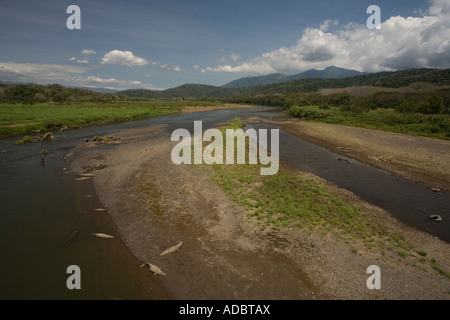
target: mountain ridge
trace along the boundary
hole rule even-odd
[[[245,77],[232,81],[227,84],[220,86],[224,88],[233,87],[251,87],[259,85],[263,85],[275,83],[286,82],[301,79],[317,78],[320,79],[341,79],[347,77],[368,74],[354,70],[336,67],[337,66],[330,66],[322,70],[310,69],[301,73],[289,76],[278,73],[261,76]]]

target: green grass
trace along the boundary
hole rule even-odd
[[[217,105],[213,102],[203,101],[150,100],[144,101],[130,101],[103,103],[94,103],[60,104],[45,103],[25,106],[18,104],[8,104],[4,103],[0,104],[0,136],[26,134],[38,130],[57,130],[64,126],[69,128],[101,123],[106,122],[112,122],[155,117],[160,115],[171,114],[180,112],[181,108],[187,106],[204,106]]]
[[[364,254],[364,252],[379,252],[379,258],[386,256],[386,252],[391,251],[390,257],[401,257],[404,264],[415,264],[415,260],[425,262],[426,251],[417,251],[418,257],[414,254],[412,246],[407,242],[402,234],[392,232],[372,221],[364,210],[339,194],[333,189],[319,181],[306,177],[300,172],[281,166],[277,174],[265,176],[260,175],[260,164],[254,165],[244,164],[238,165],[220,164],[210,165],[202,164],[200,168],[211,171],[212,178],[231,199],[245,209],[249,218],[254,220],[264,228],[280,229],[284,227],[300,229],[308,233],[323,234],[332,234],[349,245],[349,249],[356,254]],[[220,130],[240,128],[244,125],[239,119],[235,119],[227,125],[220,127]],[[431,259],[428,266],[445,276],[450,274],[441,269],[435,260]]]
[[[379,108],[374,110],[342,110],[342,108],[334,107],[323,108],[315,106],[293,106],[288,110],[288,114],[293,117],[303,118],[333,124],[339,124],[366,128],[407,134],[411,135],[432,137],[435,138],[450,140],[450,115],[439,114],[429,115],[418,113],[399,113],[392,109],[383,109]]]
[[[384,241],[403,247],[408,247],[403,243],[401,235],[386,235],[380,230],[375,228],[369,223],[365,213],[358,207],[331,191],[324,185],[316,181],[303,177],[297,172],[281,167],[277,174],[264,176],[260,174],[261,164],[221,165],[203,166],[212,171],[212,179],[235,201],[246,209],[249,216],[253,217],[265,227],[269,226],[276,227],[295,225],[308,230],[317,230],[335,233],[346,237],[362,239],[369,246],[373,245],[377,237],[382,237]],[[228,124],[219,128],[221,130],[241,128],[244,124],[238,119],[234,119]]]

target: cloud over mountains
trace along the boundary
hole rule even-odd
[[[306,28],[295,46],[289,47],[282,47],[276,50],[265,53],[248,61],[235,66],[227,65],[221,65],[204,69],[204,71],[237,73],[247,75],[261,75],[274,73],[293,74],[313,68],[322,69],[331,65],[367,72],[390,71],[407,68],[429,67],[434,68],[450,68],[450,0],[431,0],[428,12],[419,17],[409,17],[393,16],[382,23],[380,30],[369,30],[366,25],[352,23],[345,25],[339,25],[337,21],[326,20],[319,28]],[[330,25],[334,27],[336,31],[328,32]]]

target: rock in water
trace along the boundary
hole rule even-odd
[[[42,142],[45,141],[49,141],[53,140],[54,137],[52,133],[51,132],[47,132],[47,133],[40,137],[40,141]]]
[[[429,218],[433,220],[433,221],[440,222],[442,221],[442,217],[439,215],[431,215]]]

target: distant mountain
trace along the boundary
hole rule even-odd
[[[102,93],[113,94],[117,93],[120,90],[104,88],[88,87],[79,87],[82,89],[86,89],[90,90],[94,92]]]
[[[236,87],[248,87],[267,84],[274,83],[276,83],[286,81],[285,76],[279,73],[274,73],[276,74],[265,75],[267,76],[262,76],[246,77],[235,80],[226,84],[222,86],[223,88]]]
[[[407,86],[416,82],[426,82],[433,83],[437,85],[450,85],[450,69],[408,69],[391,72],[382,72],[366,74],[351,76],[343,76],[344,72],[338,68],[333,67],[318,71],[324,77],[327,75],[336,77],[341,74],[341,78],[298,78],[294,80],[273,83],[262,85],[239,87],[219,87],[201,84],[186,84],[178,87],[160,91],[155,91],[140,89],[122,91],[117,93],[127,97],[142,98],[223,98],[237,96],[251,96],[273,94],[286,94],[294,92],[316,92],[323,88],[342,88],[356,86],[372,86],[396,88]],[[310,70],[306,74],[318,74]]]
[[[155,91],[143,89],[132,89],[119,92],[119,94],[132,98],[183,98],[206,98],[225,97],[229,97],[237,95],[242,94],[243,91],[238,88],[222,88],[220,87],[202,84],[184,84],[177,87],[164,90],[160,91]]]
[[[298,79],[314,78],[323,79],[340,79],[355,76],[367,74],[365,73],[353,70],[341,68],[333,66],[331,66],[321,70],[311,69],[302,73],[296,75],[285,77],[286,81],[290,81]]]
[[[232,87],[249,87],[268,84],[292,81],[292,80],[313,78],[324,79],[341,79],[346,77],[350,77],[359,75],[363,75],[367,73],[331,66],[322,70],[318,70],[312,69],[295,75],[289,76],[285,76],[279,73],[264,76],[246,77],[235,80],[222,86],[223,88]]]

